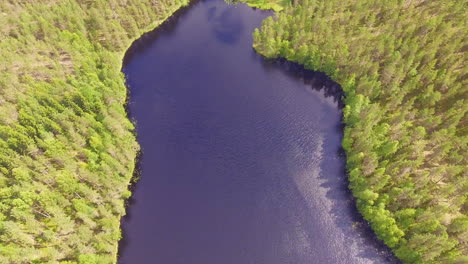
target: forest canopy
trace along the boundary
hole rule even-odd
[[[254,49],[270,59],[281,57],[300,63],[309,69],[324,72],[341,85],[345,93],[343,114],[346,127],[342,144],[347,153],[347,167],[351,189],[357,200],[358,208],[378,236],[406,263],[468,263],[468,204],[467,149],[468,119],[466,5],[465,1],[391,0],[293,0],[248,0],[249,5],[283,11],[265,20],[260,30],[254,31]],[[117,243],[121,236],[119,225],[120,217],[125,213],[124,200],[131,195],[128,186],[132,177],[138,146],[133,133],[134,127],[127,117],[124,107],[127,93],[121,68],[123,55],[133,39],[162,22],[177,9],[187,4],[188,0],[3,0],[0,4],[0,263],[112,263],[116,261]]]
[[[116,261],[117,243],[120,238],[120,218],[125,213],[124,200],[130,196],[128,188],[133,173],[138,146],[133,133],[133,124],[128,120],[124,106],[127,93],[123,75],[120,70],[124,53],[134,39],[147,30],[152,29],[183,5],[187,5],[187,0],[60,0],[37,1],[33,0],[5,0],[0,2],[0,263],[112,263]]]
[[[254,32],[254,49],[268,58],[282,57],[301,64],[312,70],[324,72],[340,84],[345,93],[343,114],[346,127],[342,144],[347,154],[347,166],[351,191],[357,199],[358,209],[371,226],[379,238],[405,263],[468,263],[468,168],[467,163],[468,155],[468,84],[466,2],[461,1],[393,0],[388,1],[366,0],[296,0],[275,16],[267,18],[260,29]]]

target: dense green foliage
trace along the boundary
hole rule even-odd
[[[119,221],[124,212],[124,199],[129,196],[128,186],[132,176],[138,146],[132,133],[133,125],[128,121],[124,107],[126,94],[123,75],[120,71],[124,52],[134,38],[146,30],[154,27],[182,5],[186,4],[187,0],[49,0],[45,1],[29,0],[2,0],[0,7],[0,263],[110,263],[115,262],[118,241],[120,237]]]
[[[347,152],[350,186],[357,200],[359,210],[370,223],[378,236],[406,263],[467,263],[468,250],[467,109],[466,18],[466,3],[461,1],[393,0],[388,1],[366,0],[295,0],[291,6],[280,0],[248,0],[249,5],[277,10],[286,7],[275,19],[268,18],[254,36],[256,50],[270,58],[282,57],[301,63],[310,69],[323,71],[341,84],[346,94],[344,113],[346,126],[343,146]],[[146,30],[154,27],[188,0],[5,0],[0,3],[0,263],[110,263],[115,261],[117,241],[120,237],[119,220],[124,213],[124,199],[130,195],[128,188],[138,147],[132,134],[133,126],[127,119],[124,107],[126,91],[120,70],[123,53],[133,39]]]
[[[247,5],[255,8],[268,9],[275,10],[273,11],[279,12],[283,10],[285,6],[289,5],[290,1],[291,0],[243,0],[242,2],[246,3]],[[239,2],[236,0],[224,0],[228,3],[232,3],[231,2],[235,3]]]
[[[388,1],[372,0],[297,0],[274,18],[267,18],[260,29],[254,33],[254,46],[257,51],[269,58],[283,57],[302,64],[307,68],[324,72],[341,84],[345,94],[344,120],[346,124],[343,146],[346,151],[350,185],[360,211],[376,233],[405,263],[468,263],[468,230],[467,123],[468,97],[466,51],[468,46],[466,31],[466,1],[392,0]]]

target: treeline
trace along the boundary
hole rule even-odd
[[[302,64],[309,69],[324,72],[341,84],[345,94],[344,121],[346,125],[342,144],[347,153],[347,169],[349,173],[350,188],[357,199],[358,208],[375,232],[394,252],[404,263],[468,263],[468,174],[468,125],[468,83],[466,5],[465,1],[394,0],[385,1],[372,0],[296,0],[273,18],[266,19],[260,29],[254,32],[254,46],[257,51],[269,58],[283,57]]]
[[[120,218],[124,213],[124,199],[130,196],[128,186],[132,176],[136,154],[139,148],[133,134],[133,124],[127,119],[125,110],[126,92],[123,75],[120,71],[124,52],[134,38],[144,31],[154,27],[182,5],[187,4],[187,0],[49,0],[45,1],[29,0],[2,0],[0,4],[0,263],[112,263],[116,261],[117,243],[121,236],[119,225]]]

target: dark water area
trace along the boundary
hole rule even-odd
[[[300,66],[283,61],[271,62],[265,60],[252,49],[252,33],[271,12],[252,9],[242,4],[228,5],[219,0],[206,0],[197,2],[180,12],[161,27],[136,42],[126,56],[123,71],[126,75],[130,93],[129,114],[137,124],[138,140],[142,148],[140,163],[140,177],[128,206],[128,214],[122,219],[123,237],[119,250],[119,263],[202,264],[281,264],[396,263],[387,249],[378,241],[357,212],[347,185],[344,154],[340,146],[343,128],[341,122],[340,87],[321,74],[303,70]]]

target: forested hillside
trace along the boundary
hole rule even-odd
[[[269,58],[283,57],[302,64],[307,68],[324,72],[341,84],[345,94],[344,121],[346,125],[343,146],[346,151],[350,185],[360,211],[376,233],[405,263],[468,263],[468,220],[467,213],[468,179],[467,174],[468,144],[468,119],[466,114],[468,109],[468,65],[466,59],[467,44],[467,1],[392,0],[388,1],[368,0],[296,0],[273,18],[266,19],[260,30],[254,33],[254,46],[257,51]]]
[[[124,212],[124,199],[130,196],[128,186],[132,176],[138,146],[133,133],[133,125],[128,121],[124,107],[126,92],[123,75],[120,71],[124,52],[133,40],[145,30],[153,28],[182,5],[186,4],[188,0],[40,0],[1,0],[0,5],[0,263],[115,263],[117,243],[120,238],[119,221]]]

